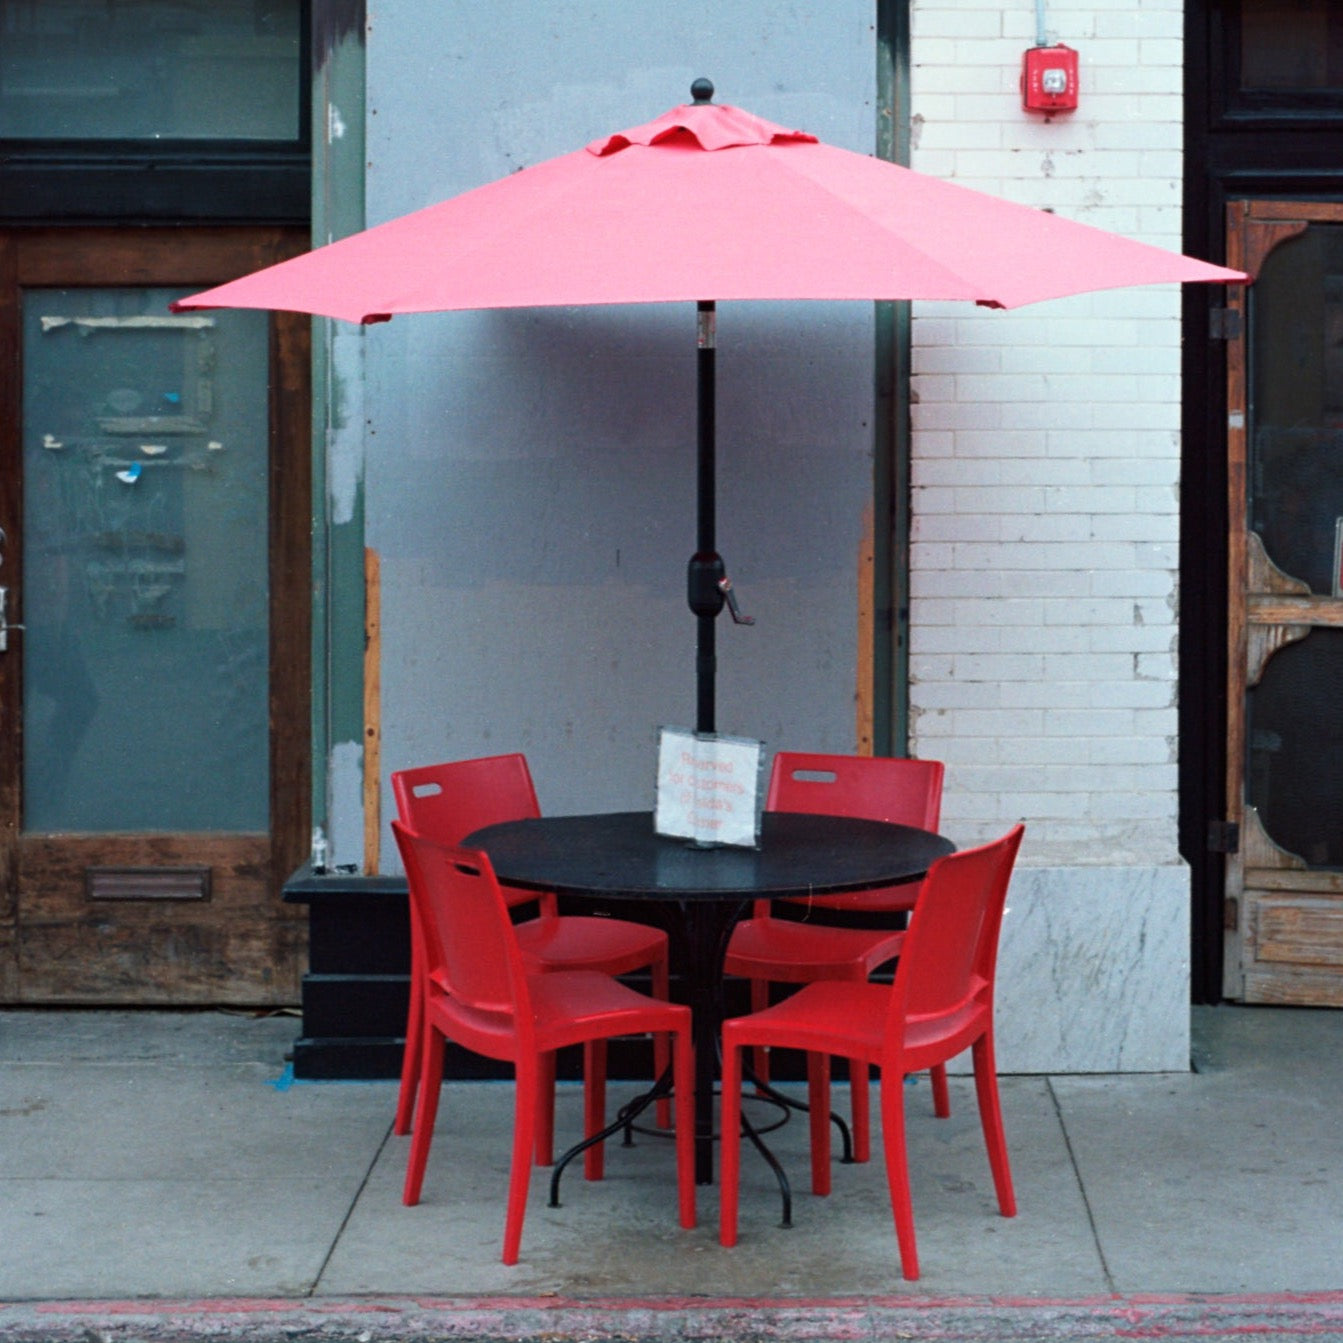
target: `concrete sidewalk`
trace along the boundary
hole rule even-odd
[[[997,1215],[969,1079],[952,1078],[953,1118],[935,1122],[925,1084],[910,1088],[910,1157],[923,1278],[901,1280],[881,1162],[836,1168],[830,1199],[808,1194],[805,1124],[793,1122],[770,1139],[795,1183],[794,1227],[782,1230],[772,1176],[745,1150],[740,1245],[729,1252],[716,1243],[717,1190],[700,1189],[700,1227],[687,1233],[676,1226],[672,1149],[657,1137],[608,1150],[606,1180],[590,1185],[571,1169],[558,1210],[546,1207],[544,1172],[535,1173],[519,1265],[499,1263],[513,1089],[506,1083],[454,1083],[446,1089],[421,1206],[407,1210],[398,1200],[408,1141],[390,1136],[394,1083],[290,1083],[283,1059],[299,1030],[295,1018],[173,1013],[0,1011],[0,1340],[239,1337],[461,1338],[598,1337],[1111,1337],[1126,1336],[1343,1337],[1343,1012],[1223,1007],[1195,1010],[1195,1070],[1184,1074],[1004,1078],[1004,1108],[1020,1211],[1011,1221]],[[557,1104],[560,1142],[578,1134],[580,1091],[564,1085]],[[611,1107],[635,1087],[612,1084]]]

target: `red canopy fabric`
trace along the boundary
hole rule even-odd
[[[1245,275],[823,143],[730,106],[696,102],[648,123],[174,304],[176,310],[225,307],[291,310],[369,323],[402,313],[472,309],[710,300],[961,300],[1005,308],[1094,290],[1169,282],[1237,282]]]

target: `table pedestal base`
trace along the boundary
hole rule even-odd
[[[695,1059],[695,1178],[698,1185],[711,1185],[714,1178],[714,1094],[720,1071],[720,1035],[724,1016],[723,967],[731,932],[751,902],[692,900],[669,901],[667,906],[678,923],[672,945],[684,950],[686,964],[680,967],[688,1005],[691,1009]],[[670,1069],[650,1089],[623,1108],[616,1120],[599,1133],[567,1150],[558,1160],[551,1175],[550,1207],[559,1207],[559,1180],[572,1158],[623,1130],[629,1143],[634,1121],[651,1103],[672,1092]],[[743,1132],[773,1170],[780,1187],[783,1210],[782,1225],[791,1226],[791,1191],[786,1174],[757,1129],[743,1116]],[[747,1067],[743,1075],[767,1100],[788,1110],[805,1110],[809,1107],[780,1094],[755,1078]],[[840,1130],[844,1163],[853,1161],[850,1133],[842,1118],[832,1113],[830,1117]]]

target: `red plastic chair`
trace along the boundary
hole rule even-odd
[[[934,830],[938,829],[945,767],[940,761],[780,751],[774,759],[766,806],[769,810],[852,816]],[[725,972],[750,980],[752,1012],[768,1007],[770,982],[805,983],[833,980],[861,982],[899,954],[903,931],[832,927],[774,918],[769,901],[758,901],[751,917],[734,928],[725,962]],[[808,898],[809,906],[863,913],[908,911],[913,908],[920,886],[917,881],[878,890]],[[850,1059],[854,1157],[865,1162],[870,1153],[867,1067]],[[938,1067],[932,1076],[936,1112],[943,1117],[950,1114],[945,1069]],[[757,1078],[768,1080],[768,1055],[763,1049],[757,1051],[753,1063]]]
[[[516,753],[395,771],[391,779],[400,819],[413,832],[456,846],[468,835],[485,826],[506,821],[540,816],[539,806],[525,756]],[[619,975],[649,967],[653,996],[669,999],[669,952],[666,932],[632,921],[594,916],[560,916],[555,895],[506,888],[505,897],[511,906],[539,903],[539,917],[516,925],[523,962],[533,971],[584,970]],[[423,954],[412,906],[411,987],[402,1070],[393,1132],[401,1136],[409,1132],[420,1074],[424,997]],[[553,1157],[553,1133],[546,1117],[554,1113],[548,1104],[538,1131],[537,1163],[549,1166]],[[655,1075],[661,1076],[670,1061],[666,1040],[654,1039]],[[671,1124],[670,1101],[657,1102],[657,1122],[664,1128]],[[554,1058],[546,1064],[553,1092]]]
[[[485,853],[453,848],[415,834],[395,820],[391,825],[402,854],[423,937],[425,994],[421,1078],[402,1202],[409,1206],[419,1202],[438,1106],[446,1039],[483,1056],[513,1062],[516,1074],[514,1135],[502,1259],[507,1265],[517,1262],[538,1125],[551,1095],[545,1060],[561,1047],[583,1044],[585,1082],[584,1131],[590,1138],[604,1127],[606,1042],[616,1036],[659,1032],[672,1039],[680,1225],[695,1226],[692,1015],[689,1008],[636,992],[607,975],[591,971],[532,972],[526,967],[504,895]],[[601,1178],[602,1144],[584,1153],[587,1178]]]
[[[1001,1116],[993,1041],[993,1000],[999,930],[1010,877],[1025,827],[1019,825],[997,842],[939,859],[929,871],[907,929],[893,984],[830,982],[812,984],[767,1010],[723,1023],[723,1141],[720,1240],[727,1247],[736,1244],[738,1227],[742,1050],[752,1046],[792,1047],[823,1058],[826,1065],[810,1071],[810,1122],[813,1192],[824,1195],[830,1191],[829,1056],[857,1057],[881,1069],[881,1106],[887,1175],[904,1277],[918,1278],[918,1261],[909,1186],[904,1120],[904,1078],[972,1049],[977,1098],[999,1207],[1005,1217],[1015,1216],[1016,1207]]]

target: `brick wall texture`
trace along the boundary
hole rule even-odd
[[[948,762],[945,829],[964,843],[998,834],[1019,818],[1029,824],[1024,863],[1155,865],[1176,861],[1176,658],[1180,365],[1179,292],[1163,286],[1082,296],[1002,313],[949,304],[916,304],[913,322],[913,532],[911,592],[911,728],[913,753]],[[1031,1],[915,0],[912,7],[912,167],[1178,251],[1181,233],[1182,5],[1176,0],[1048,0],[1045,32],[1080,52],[1079,111],[1049,119],[1021,111],[1018,82],[1023,51],[1036,41],[1036,7]]]

